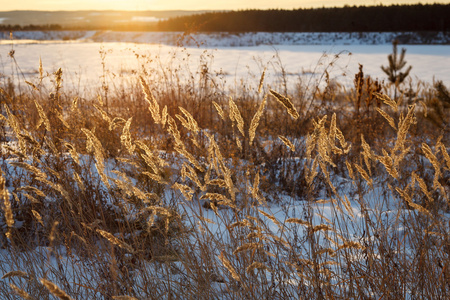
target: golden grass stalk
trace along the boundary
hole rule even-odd
[[[206,193],[200,197],[201,200],[210,199],[208,200],[217,201],[230,201],[226,196],[219,193]]]
[[[299,225],[310,226],[310,223],[301,219],[295,218],[289,218],[284,222],[288,223],[299,224]]]
[[[7,120],[8,123],[13,130],[14,133],[17,138],[19,143],[19,147],[22,154],[25,155],[26,151],[25,142],[21,134],[22,131],[20,127],[20,123],[16,116],[13,115],[9,109],[7,105],[4,106],[4,107],[8,117]]]
[[[279,226],[281,226],[281,224],[274,216],[269,214],[270,213],[267,213],[262,210],[258,209],[258,212],[269,219],[274,223]]]
[[[29,278],[29,276],[26,272],[18,270],[16,271],[11,271],[5,274],[0,278],[3,279],[4,279],[12,277],[16,277]]]
[[[430,202],[433,202],[434,200],[431,195],[424,180],[418,176],[415,172],[412,172],[412,178],[414,178],[414,180],[418,182],[420,188]]]
[[[281,135],[278,136],[281,141],[293,152],[295,152],[295,145],[289,140],[285,137]]]
[[[132,142],[131,133],[130,134],[130,129],[132,118],[132,117],[128,119],[123,128],[122,134],[120,137],[121,142],[123,146],[127,149],[128,153],[131,155],[133,154],[135,150],[135,146]]]
[[[383,152],[384,156],[377,156],[377,159],[383,164],[387,171],[393,178],[397,179],[399,175],[394,165],[394,161],[393,160],[383,148]]]
[[[178,183],[176,183],[172,186],[172,190],[173,189],[179,190],[187,201],[192,201],[193,196],[194,192],[189,186]]]
[[[297,119],[299,118],[299,115],[293,104],[289,98],[285,97],[271,89],[270,92],[270,94],[276,98],[287,110],[289,114],[292,118]]]
[[[351,217],[353,218],[354,216],[353,210],[350,202],[347,197],[347,195],[344,195],[344,201],[341,202],[343,203],[345,208]]]
[[[207,181],[208,186],[209,185],[212,185],[222,187],[226,187],[226,182],[222,179],[214,179]]]
[[[187,110],[180,106],[179,107],[180,111],[183,113],[187,120],[186,125],[184,123],[183,126],[184,126],[191,131],[195,133],[197,133],[200,129],[197,122],[196,121],[193,117]],[[176,115],[177,117],[180,115]],[[180,120],[181,122],[181,119]]]
[[[406,138],[406,136],[408,132],[411,125],[416,123],[416,119],[414,114],[415,106],[416,105],[413,105],[408,108],[407,116],[403,118],[401,117],[399,122],[397,136],[396,143],[392,151],[393,154],[397,151],[403,151],[404,149],[404,145]]]
[[[240,246],[233,252],[233,255],[236,255],[241,252],[252,250],[262,247],[259,244],[255,243],[247,243]]]
[[[161,113],[161,124],[164,128],[167,122],[168,112],[168,110],[167,105],[165,105]]]
[[[353,169],[350,162],[347,159],[345,162],[349,175],[349,177],[353,180],[355,180],[354,173]]]
[[[262,88],[264,83],[265,75],[267,68],[268,67],[265,67],[262,73],[259,84],[258,89],[258,94],[261,93]]]
[[[344,249],[352,248],[355,249],[363,250],[366,248],[359,243],[360,242],[350,241],[346,241],[346,242],[338,247],[337,251]]]
[[[411,207],[418,211],[427,215],[431,217],[432,216],[430,213],[430,212],[420,205],[417,204],[413,202],[412,198],[407,191],[407,187],[403,190],[398,187],[397,186],[396,190],[400,195],[405,202]]]
[[[332,118],[330,122],[329,137],[330,142],[331,142],[333,145],[336,138],[337,131],[336,118],[336,113],[333,113]]]
[[[69,143],[66,143],[64,144],[69,151],[69,153],[72,159],[79,165],[80,165],[79,155],[77,151],[76,150],[75,146]]]
[[[306,179],[308,186],[311,186],[314,180],[318,173],[317,168],[319,163],[317,158],[315,158],[312,163],[312,167],[307,169]]]
[[[212,101],[213,104],[216,110],[221,118],[221,119],[225,121],[225,114],[223,110],[220,106],[219,104],[214,101]]]
[[[96,160],[96,164],[95,165],[102,181],[109,189],[110,185],[108,179],[105,173],[104,172],[105,165],[104,164],[104,159],[103,148],[100,142],[90,130],[83,128],[82,127],[82,132],[86,134],[87,140],[86,147],[88,152],[93,152]]]
[[[335,256],[335,251],[333,249],[329,248],[326,248],[319,250],[314,253],[318,256],[321,256],[325,254],[327,254],[332,257]]]
[[[393,100],[386,95],[384,94],[378,93],[374,93],[374,94],[378,99],[382,101],[386,104],[388,105],[396,111],[394,112],[398,112],[398,104]]]
[[[261,270],[270,270],[264,263],[258,262],[253,262],[252,264],[247,267],[246,271],[247,273],[251,273],[252,271],[256,269]]]
[[[440,149],[446,163],[447,170],[449,170],[450,172],[450,157],[445,146],[441,141],[442,136],[438,140],[438,142],[436,144],[436,148]]]
[[[133,253],[135,252],[131,246],[117,238],[115,236],[108,232],[100,229],[95,230],[110,242],[115,245],[129,252],[129,253]]]
[[[137,298],[125,295],[121,296],[113,296],[112,299],[117,300],[138,300]]]
[[[61,122],[64,126],[65,127],[68,129],[70,129],[70,126],[66,121],[63,116],[60,112],[56,112],[56,115],[57,117]]]
[[[52,244],[56,237],[57,231],[57,227],[59,224],[59,222],[57,221],[55,221],[52,226],[49,236],[49,237],[50,244]]]
[[[120,117],[114,117],[109,124],[109,130],[112,131],[120,126],[123,126],[126,122],[126,120]]]
[[[260,177],[259,172],[256,172],[253,185],[251,190],[252,196],[253,198],[257,199],[258,197],[259,185],[260,181]]]
[[[34,298],[30,296],[27,292],[21,289],[15,285],[13,284],[9,284],[9,285],[14,292],[18,295],[24,299],[29,300],[33,300]]]
[[[229,229],[232,229],[236,227],[251,227],[252,225],[249,220],[245,219],[244,219],[240,221],[237,221],[233,223],[226,227]]]
[[[422,149],[424,153],[427,158],[431,163],[433,166],[435,170],[434,180],[433,181],[434,187],[435,189],[438,187],[439,181],[438,181],[441,175],[440,164],[438,161],[437,157],[433,154],[433,152],[429,146],[425,143],[422,143]]]
[[[72,231],[70,236],[72,237],[72,236],[76,238],[80,241],[87,246],[87,243],[85,239],[77,234],[73,231]]]
[[[43,226],[44,226],[44,223],[43,223],[41,215],[36,211],[35,210],[31,210],[33,215],[39,223]]]
[[[230,117],[231,121],[236,122],[238,130],[239,130],[243,137],[244,135],[245,137],[244,128],[244,121],[239,110],[237,106],[231,97],[230,97],[229,101],[230,113]]]
[[[38,69],[39,73],[39,79],[41,83],[44,77],[44,71],[42,61],[40,56],[39,58],[39,65]]]
[[[368,143],[365,141],[364,136],[365,135],[361,134],[361,142],[363,150],[363,155],[365,163],[370,175],[371,175],[371,166],[370,162],[371,160],[375,160],[375,155],[371,149]]]
[[[223,252],[221,252],[221,253],[218,257],[221,262],[225,267],[231,274],[233,279],[237,280],[235,281],[239,281],[241,280],[240,277],[236,271],[233,267],[230,261],[224,256]]]
[[[314,233],[320,231],[334,231],[334,229],[328,225],[324,224],[319,224],[321,225],[317,225],[311,228],[312,232]]]
[[[59,68],[56,72],[52,73],[55,75],[55,80],[56,88],[58,89],[62,87],[62,78],[63,72],[61,68]]]
[[[74,175],[74,178],[77,183],[77,184],[81,191],[86,191],[85,185],[84,184],[79,174],[75,172],[74,171],[73,177]]]
[[[212,224],[216,224],[215,222],[208,218],[199,216],[198,218],[199,220],[204,222],[207,223]]]
[[[23,162],[10,162],[10,165],[24,169],[34,174],[36,177],[47,178],[47,175],[44,173],[38,168],[27,163]]]
[[[25,186],[15,189],[18,191],[23,191],[32,192],[36,194],[41,197],[46,197],[45,193],[35,187],[29,186]]]
[[[354,163],[354,167],[356,168],[359,173],[363,178],[369,185],[372,189],[373,187],[373,181],[367,173],[361,166],[356,163]]]
[[[241,141],[240,140],[236,135],[235,141],[236,139],[236,144],[237,148],[241,151],[243,150]]]
[[[41,278],[40,281],[49,291],[51,294],[58,298],[62,300],[72,300],[72,298],[68,295],[61,289],[55,284],[47,279]]]
[[[6,181],[3,175],[3,172],[0,171],[0,193],[2,200],[3,198],[4,214],[7,226],[11,229],[14,225],[14,219],[10,201],[9,198],[10,198],[9,193],[5,186],[6,182]]]
[[[206,186],[202,185],[199,179],[197,174],[193,168],[189,165],[185,163],[183,163],[181,173],[183,177],[183,179],[184,181],[186,177],[188,178],[198,186],[202,191],[206,190]]]
[[[182,155],[197,169],[201,172],[202,172],[206,171],[204,169],[195,157],[191,154],[183,147],[177,147],[177,146],[173,148],[178,152],[178,153]]]
[[[73,112],[77,111],[78,109],[78,102],[79,98],[78,97],[74,97],[74,99],[72,101],[70,110]]]
[[[39,90],[36,86],[36,85],[28,81],[25,81],[26,84],[30,85],[33,89],[34,90],[39,91]]]
[[[249,130],[249,145],[251,146],[255,137],[256,133],[256,130],[259,124],[260,119],[265,109],[267,96],[266,98],[265,96],[259,107],[257,111],[252,119]]]
[[[148,85],[142,76],[139,77],[141,85],[141,86],[145,95],[145,99],[149,105],[149,109],[151,113],[153,119],[156,124],[161,124],[162,119],[161,118],[160,112],[160,108],[158,103],[154,97]]]
[[[376,108],[376,109],[387,121],[390,126],[395,130],[397,130],[394,119],[388,114],[383,110],[379,108]]]

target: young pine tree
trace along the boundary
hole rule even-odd
[[[398,41],[394,39],[393,44],[393,53],[388,55],[389,65],[385,67],[386,66],[381,66],[381,69],[388,75],[388,79],[391,83],[395,84],[396,89],[395,90],[395,98],[397,98],[397,91],[398,87],[405,79],[409,74],[413,66],[408,67],[404,73],[400,71],[405,67],[407,62],[404,60],[406,52],[406,48],[402,48],[400,56],[399,57],[397,49]]]

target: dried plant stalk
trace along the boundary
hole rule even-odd
[[[9,228],[12,228],[14,225],[14,221],[13,214],[11,206],[9,193],[5,185],[6,181],[3,175],[3,172],[0,171],[0,197],[3,200],[4,212],[6,223]]]
[[[239,110],[237,106],[231,97],[230,97],[229,101],[230,111],[230,120],[236,122],[238,130],[239,130],[243,137],[244,135],[245,137],[244,128],[244,121]]]
[[[224,256],[223,252],[221,252],[221,253],[218,257],[221,262],[225,267],[231,274],[233,279],[237,280],[235,281],[239,281],[241,280],[240,277],[233,267],[229,260]]]
[[[237,248],[233,253],[233,255],[236,255],[241,252],[252,250],[259,248],[260,248],[260,245],[256,243],[247,243]]]
[[[252,271],[256,269],[261,270],[269,270],[269,268],[263,263],[258,262],[254,262],[249,266],[247,267],[246,271],[247,273],[251,273]]]
[[[265,76],[267,68],[268,67],[264,68],[264,69],[261,76],[258,88],[258,94],[261,93],[262,88],[264,83]]]
[[[0,278],[3,279],[4,279],[12,277],[16,277],[29,278],[29,276],[26,272],[18,270],[16,271],[12,271],[5,274]]]
[[[13,284],[9,284],[9,285],[14,292],[18,295],[24,299],[29,300],[34,300],[34,298],[30,296],[27,292],[21,289],[15,285]]]
[[[134,251],[132,247],[126,243],[120,240],[110,233],[100,229],[97,229],[97,232],[105,238],[110,242],[115,245],[131,253],[134,253]]]
[[[123,131],[121,136],[120,137],[121,142],[123,146],[127,149],[128,153],[132,155],[133,154],[135,149],[135,145],[132,143],[131,132],[130,134],[130,129],[132,118],[132,117],[128,119],[123,128]]]
[[[264,97],[264,98],[257,111],[252,119],[249,130],[249,145],[251,146],[255,137],[257,127],[258,127],[260,119],[264,111],[266,105],[266,101],[267,97]]]
[[[285,137],[280,135],[278,136],[281,141],[293,152],[295,152],[295,145]]]
[[[225,121],[225,115],[223,110],[220,106],[219,104],[214,101],[212,101],[213,104],[218,113],[221,118],[221,119]]]
[[[158,103],[154,97],[148,85],[142,76],[139,77],[141,85],[141,86],[145,95],[145,99],[149,105],[149,109],[151,113],[153,119],[156,124],[161,124],[162,122],[160,112],[160,108]]]
[[[47,279],[41,278],[40,281],[50,292],[52,294],[62,300],[71,300],[73,299],[69,296],[61,289],[55,284]]]
[[[276,98],[287,110],[289,114],[292,118],[297,119],[299,118],[299,115],[297,111],[289,98],[285,97],[278,93],[273,90],[270,90],[270,94]]]

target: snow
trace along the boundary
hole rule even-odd
[[[184,40],[183,44],[187,46],[193,46],[200,44],[210,47],[236,47],[266,45],[390,45],[395,38],[403,44],[450,44],[450,34],[441,32],[431,33],[397,32],[275,32],[271,33],[267,32],[252,32],[238,33],[216,32],[214,33],[193,33],[188,35],[189,39]],[[95,36],[90,38],[91,41],[98,42],[121,42],[175,45],[179,42],[180,36],[183,36],[184,32],[129,32],[107,31],[96,31]],[[83,40],[83,31],[19,31],[14,33],[15,39],[46,40],[54,40],[63,39],[63,37],[72,36],[71,40]],[[132,21],[147,22],[153,22],[159,19],[151,17],[133,17]],[[9,39],[9,32],[0,33],[0,39]]]
[[[207,64],[210,72],[219,75],[229,88],[243,80],[256,85],[263,71],[267,66],[266,83],[272,84],[279,78],[283,67],[289,84],[293,86],[301,80],[307,82],[319,79],[326,69],[331,77],[346,86],[352,86],[354,74],[358,71],[359,64],[363,64],[365,74],[381,80],[387,79],[381,69],[381,65],[387,65],[387,55],[392,52],[392,45],[292,45],[211,48],[203,47],[180,47],[154,44],[75,42],[35,42],[26,41],[22,43],[8,44],[0,44],[0,77],[17,74],[17,65],[27,78],[36,78],[39,58],[42,59],[44,70],[51,73],[59,68],[63,70],[64,86],[68,89],[77,87],[81,92],[99,87],[100,78],[103,74],[102,61],[99,53],[101,49],[108,52],[105,59],[106,67],[109,73],[109,80],[118,82],[134,78],[141,71],[142,55],[146,55],[145,68],[149,71],[160,73],[164,69],[181,69],[181,75],[188,79],[188,72],[196,73],[202,64]],[[429,83],[441,79],[445,85],[450,85],[450,45],[403,45],[407,49],[406,60],[413,67],[411,72],[412,86],[420,80]],[[15,62],[7,55],[14,49]],[[84,32],[84,37],[94,36],[95,32]],[[136,54],[141,55],[141,59],[136,59]]]

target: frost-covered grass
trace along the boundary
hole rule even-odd
[[[194,69],[186,61],[190,52],[177,52],[167,61],[160,57],[137,55],[136,67],[126,66],[131,73],[126,79],[114,80],[108,65],[108,53],[103,50],[99,66],[103,74],[97,88],[86,93],[68,84],[65,69],[46,72],[45,63],[24,79],[20,73],[19,59],[8,58],[21,85],[8,76],[1,83],[2,118],[0,252],[0,294],[3,299],[46,299],[52,294],[62,299],[215,299],[422,298],[445,299],[449,297],[449,223],[450,217],[449,94],[445,86],[422,83],[393,85],[385,83],[378,86],[366,76],[360,92],[326,75],[339,58],[334,57],[321,68],[294,84],[289,84],[285,65],[280,57],[275,58],[272,77],[267,75],[269,63],[259,62],[260,72],[253,71],[226,86],[226,76],[214,70],[215,54],[207,51],[199,56],[199,63]]]

